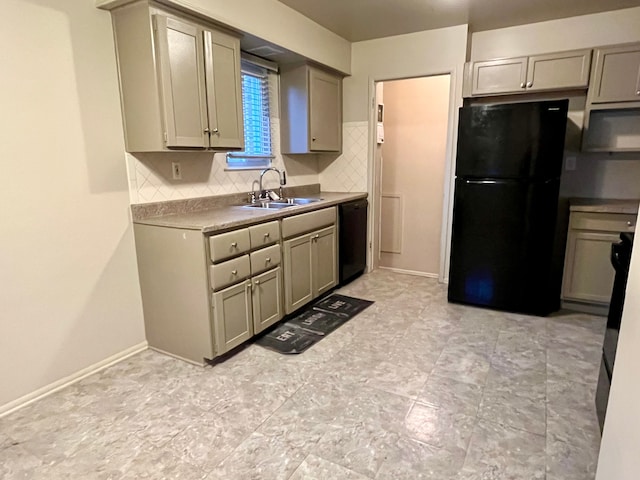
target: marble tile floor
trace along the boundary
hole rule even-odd
[[[590,480],[594,478],[600,439],[593,400],[605,318],[564,312],[545,319],[448,304],[445,286],[431,279],[401,275],[382,270],[363,276],[339,292],[376,301],[376,303],[300,356],[284,356],[252,344],[219,365],[200,368],[148,350],[0,419],[0,477],[4,479],[190,479],[259,480],[345,479],[530,480]]]

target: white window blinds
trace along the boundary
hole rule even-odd
[[[264,168],[269,166],[272,158],[269,101],[269,83],[268,74],[265,69],[243,60],[242,65],[242,92],[245,148],[243,152],[231,152],[227,154],[227,164],[229,168]]]

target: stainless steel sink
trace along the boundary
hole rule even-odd
[[[261,202],[257,203],[253,203],[244,206],[251,208],[277,209],[287,208],[290,207],[295,206],[295,204],[284,203],[272,202]]]
[[[279,203],[293,205],[304,205],[317,202],[323,200],[320,198],[308,198],[295,197],[291,198],[283,198],[272,203]]]
[[[294,198],[281,198],[280,200],[272,201],[266,201],[258,202],[247,205],[247,207],[256,208],[279,209],[308,204],[317,202],[323,200],[320,198],[304,198],[296,197]]]

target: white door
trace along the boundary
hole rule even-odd
[[[385,137],[382,152],[380,211],[380,266],[422,275],[438,277],[440,268],[443,201],[444,194],[447,139],[449,119],[449,104],[450,74],[422,78],[388,81],[383,83]]]

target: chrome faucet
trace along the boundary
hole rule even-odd
[[[286,172],[283,170],[282,172],[274,167],[270,167],[263,170],[260,175],[259,184],[259,198],[266,198],[269,196],[269,192],[263,189],[263,178],[266,173],[270,171],[274,171],[278,173],[279,177],[280,187],[280,196],[282,196],[282,188],[286,183]]]

